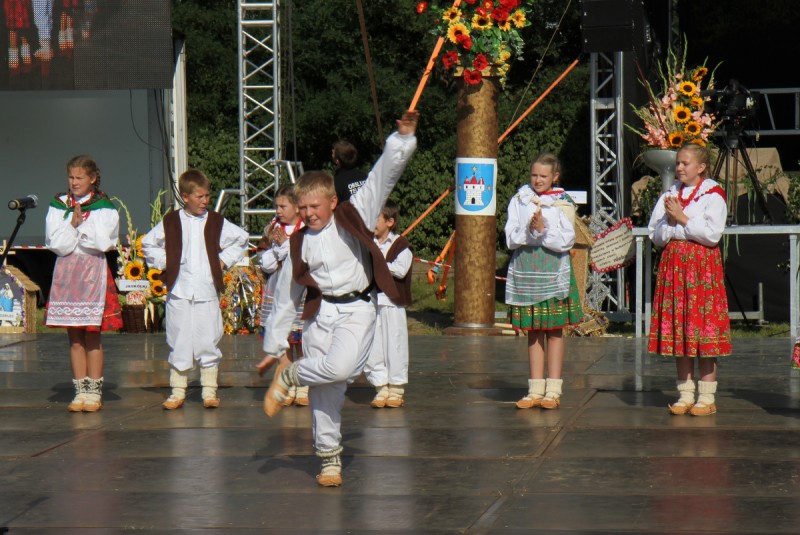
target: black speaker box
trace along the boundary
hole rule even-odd
[[[597,52],[638,51],[643,50],[646,39],[647,26],[642,0],[583,0],[582,29],[583,51],[589,53]]]

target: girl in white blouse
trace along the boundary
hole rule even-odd
[[[111,272],[106,261],[105,253],[115,248],[118,239],[119,227],[118,211],[106,194],[100,190],[100,172],[94,160],[87,156],[78,156],[67,162],[68,180],[68,191],[57,195],[51,202],[46,218],[46,246],[58,256],[54,270],[46,317],[46,326],[67,328],[70,347],[70,356],[76,395],[67,410],[92,412],[101,409],[104,355],[100,339],[100,331],[120,329],[122,325],[119,301]]]
[[[717,357],[731,355],[730,329],[722,259],[718,245],[725,227],[727,215],[727,202],[725,192],[717,182],[707,177],[710,165],[710,156],[707,148],[694,144],[687,144],[677,153],[676,176],[678,180],[658,200],[648,225],[649,235],[655,245],[664,248],[659,264],[649,338],[648,351],[676,359],[678,400],[668,408],[675,415],[691,414],[697,417],[716,413],[715,396],[717,385]],[[697,389],[694,382],[694,361],[698,361]],[[696,389],[700,395],[695,398]]]

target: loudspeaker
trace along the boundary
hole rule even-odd
[[[647,40],[648,27],[642,0],[583,0],[582,28],[583,46],[583,51],[588,53],[599,52],[632,51],[643,52]]]

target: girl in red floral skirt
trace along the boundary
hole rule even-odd
[[[710,415],[716,412],[715,395],[717,384],[717,357],[731,355],[730,328],[722,260],[718,245],[725,227],[727,215],[727,203],[724,191],[716,181],[706,177],[710,166],[710,155],[706,148],[696,144],[689,144],[680,149],[677,156],[676,175],[678,179],[658,200],[649,223],[649,235],[655,246],[664,247],[659,266],[651,322],[648,351],[662,355],[676,357],[678,401],[668,407],[672,414]],[[695,389],[694,360],[698,361],[698,383]],[[695,398],[696,389],[700,394]]]
[[[573,202],[563,189],[556,186],[560,176],[560,162],[554,154],[544,153],[536,157],[531,165],[530,183],[520,188],[508,205],[508,218],[505,228],[507,245],[513,252],[508,271],[505,301],[509,306],[510,321],[516,330],[527,331],[530,374],[528,394],[515,404],[520,409],[539,407],[555,410],[560,404],[563,381],[561,377],[564,353],[563,328],[579,322],[583,315],[570,257],[570,251],[575,241],[574,219],[575,211]],[[545,360],[548,374],[545,380]]]
[[[116,287],[104,253],[115,248],[119,231],[119,217],[116,208],[106,195],[100,191],[100,173],[95,162],[87,156],[77,156],[67,163],[69,191],[56,196],[51,202],[46,218],[46,246],[57,255],[47,310],[46,323],[48,327],[66,327],[70,344],[70,356],[76,395],[67,410],[74,412],[92,412],[101,409],[104,355],[100,339],[100,331],[121,329],[122,321]]]

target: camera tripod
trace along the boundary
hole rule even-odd
[[[715,180],[719,181],[721,168],[725,165],[726,180],[730,180],[733,176],[733,185],[732,194],[735,196],[737,192],[735,175],[730,172],[730,159],[733,158],[734,164],[734,171],[738,166],[738,156],[740,155],[757,200],[764,214],[764,219],[767,223],[772,224],[772,218],[768,208],[767,200],[752,163],[743,142],[743,136],[741,132],[724,134],[724,143],[721,147],[712,175]],[[737,203],[735,197],[731,203],[731,213],[728,214],[729,224],[736,224]]]

